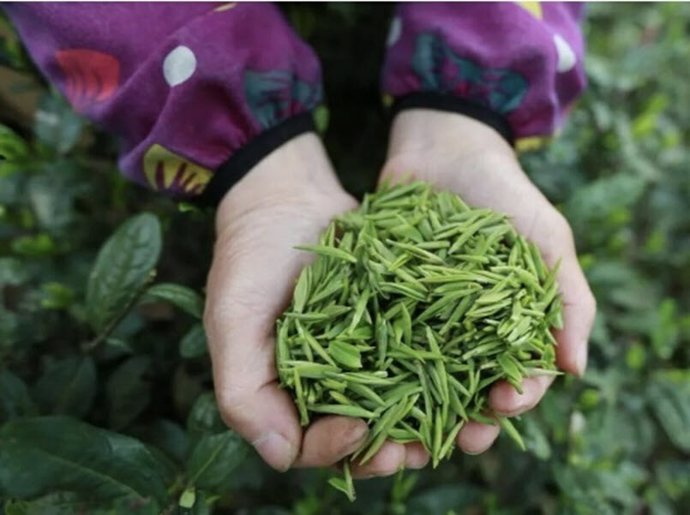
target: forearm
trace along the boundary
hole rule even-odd
[[[383,89],[403,108],[421,107],[459,113],[476,118],[493,127],[509,141],[552,135],[560,127],[569,109],[584,87],[585,79],[583,64],[584,46],[579,27],[582,7],[572,4],[536,4],[529,9],[517,3],[411,3],[400,5],[393,21],[383,76]]]
[[[77,110],[123,140],[119,164],[125,175],[134,181],[179,198],[195,198],[203,194],[209,201],[216,201],[264,156],[294,136],[314,129],[309,112],[322,101],[319,63],[311,50],[291,30],[276,7],[269,4],[219,4],[204,2],[198,3],[32,4],[9,4],[4,6],[40,69]]]

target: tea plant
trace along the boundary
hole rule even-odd
[[[32,88],[40,96],[35,117],[27,120],[0,103],[0,264],[0,495],[4,514],[95,514],[166,513],[274,515],[370,514],[375,515],[448,515],[454,513],[580,515],[637,514],[670,515],[690,512],[690,315],[690,174],[689,6],[682,4],[591,4],[586,25],[589,91],[573,110],[566,130],[546,149],[522,157],[528,174],[571,221],[582,263],[598,301],[599,317],[592,337],[589,370],[582,380],[559,378],[538,407],[515,423],[528,452],[502,437],[491,451],[479,456],[456,455],[436,468],[392,478],[357,482],[357,499],[353,504],[327,485],[331,472],[295,470],[282,475],[268,470],[246,444],[225,428],[215,406],[204,335],[198,318],[213,236],[210,214],[184,211],[168,201],[124,182],[115,171],[116,143],[80,119],[40,80],[14,38],[0,43],[0,62],[29,74],[12,86],[18,98]],[[385,148],[386,121],[379,104],[377,78],[390,7],[355,4],[294,5],[284,7],[295,24],[323,58],[331,121],[325,140],[346,185],[356,195],[372,190]]]

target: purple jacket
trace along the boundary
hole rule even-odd
[[[293,136],[313,130],[313,111],[323,100],[319,61],[311,48],[294,33],[277,8],[269,3],[167,3],[18,3],[4,6],[37,64],[75,108],[124,140],[120,167],[128,178],[179,198],[195,198],[214,203],[259,160]],[[583,43],[578,24],[582,6],[556,3],[522,2],[516,3],[400,4],[391,23],[382,78],[384,96],[396,111],[417,106],[462,113],[480,119],[520,146],[553,133],[584,86]]]

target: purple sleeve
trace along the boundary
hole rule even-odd
[[[294,34],[277,8],[271,4],[194,2],[190,3],[23,3],[4,6],[38,66],[68,99],[75,109],[123,139],[120,167],[128,178],[178,198],[193,198],[216,203],[230,186],[270,151],[297,134],[313,130],[312,110],[322,102],[321,72],[318,60],[310,48]]]
[[[579,24],[582,12],[582,5],[558,3],[524,2],[496,3],[409,3],[398,6],[388,37],[388,51],[383,73],[383,92],[396,100],[395,109],[426,107],[454,111],[473,116],[490,124],[511,141],[517,140],[518,146],[552,134],[560,127],[569,109],[586,85],[583,63],[584,47]]]

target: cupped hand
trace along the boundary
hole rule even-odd
[[[356,450],[366,438],[367,426],[363,420],[336,416],[321,417],[304,430],[300,426],[293,400],[288,392],[279,388],[274,355],[275,321],[290,302],[298,274],[310,259],[307,253],[294,249],[297,245],[315,243],[334,216],[356,207],[356,202],[341,188],[318,138],[311,133],[293,139],[266,157],[232,188],[219,205],[216,217],[216,239],[213,260],[207,283],[207,298],[204,320],[212,360],[216,397],[221,414],[226,423],[252,444],[267,463],[279,471],[293,467],[325,467],[333,465]],[[410,467],[421,466],[418,459],[427,460],[419,445],[409,445],[409,453],[405,447],[385,447],[370,461],[372,474],[388,469],[399,461]]]
[[[547,264],[552,267],[560,260],[558,279],[564,308],[564,326],[557,334],[557,364],[563,371],[580,376],[586,368],[588,340],[595,316],[595,301],[578,262],[572,232],[566,220],[548,201],[524,173],[513,150],[500,135],[487,125],[462,115],[416,108],[399,114],[393,122],[387,160],[381,175],[381,181],[400,182],[414,178],[424,180],[436,186],[459,194],[470,206],[490,208],[508,215],[518,231],[539,248]],[[521,395],[507,382],[496,383],[490,392],[490,406],[497,415],[516,416],[534,407],[540,400],[553,380],[550,376],[525,378]],[[459,432],[457,444],[464,451],[473,455],[487,450],[499,434],[498,426],[470,422]],[[392,473],[405,464],[399,461],[388,469],[376,471],[382,475]]]

